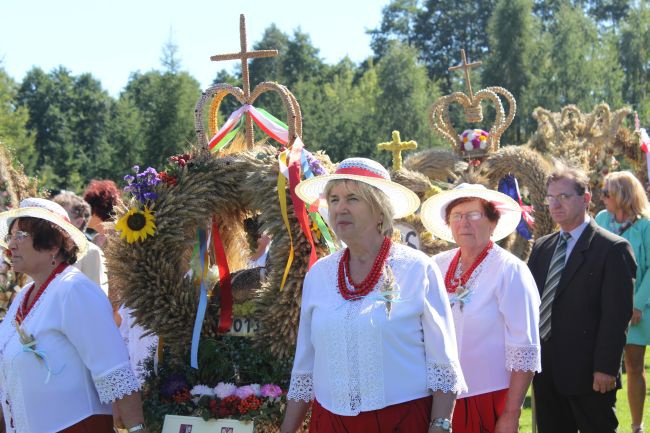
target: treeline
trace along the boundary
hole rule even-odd
[[[382,20],[376,29],[370,30],[373,56],[358,65],[345,58],[333,66],[325,63],[305,32],[298,30],[288,34],[271,24],[254,49],[279,49],[280,57],[253,60],[250,65],[251,87],[264,80],[282,82],[296,95],[303,112],[303,139],[310,149],[324,149],[334,161],[353,155],[373,156],[387,163],[390,156],[377,154],[375,143],[389,140],[391,131],[398,128],[404,140],[417,140],[421,149],[444,144],[432,132],[428,122],[428,108],[439,95],[466,88],[461,73],[447,73],[447,67],[458,64],[460,49],[465,48],[469,60],[483,60],[483,66],[471,72],[474,91],[484,86],[504,86],[516,96],[518,116],[501,143],[514,144],[524,143],[537,126],[530,115],[537,105],[556,110],[569,103],[588,111],[603,100],[615,108],[628,104],[638,111],[643,124],[650,119],[650,102],[646,97],[650,84],[650,12],[646,1],[506,0],[393,0],[384,8]],[[170,154],[179,153],[194,141],[193,109],[201,90],[197,81],[181,67],[175,45],[168,43],[163,49],[160,70],[133,74],[117,99],[111,97],[91,74],[73,75],[63,67],[47,72],[35,67],[19,83],[0,70],[0,141],[13,150],[28,174],[39,176],[47,187],[78,190],[92,178],[111,178],[119,181],[134,163],[161,168]],[[285,116],[278,96],[263,96],[256,104],[281,119]],[[241,85],[239,75],[221,70],[213,81]],[[235,101],[227,100],[222,104],[222,116],[236,109]]]

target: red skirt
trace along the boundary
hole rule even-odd
[[[315,399],[313,402],[309,433],[384,433],[388,432],[421,433],[427,433],[430,421],[432,402],[432,397],[428,396],[415,400],[393,405],[380,409],[366,412],[362,412],[355,416],[344,416],[335,414],[322,407]]]
[[[58,433],[113,433],[113,419],[112,415],[92,415],[61,431]]]
[[[498,418],[503,412],[505,407],[506,397],[508,389],[504,389],[464,398],[462,398],[456,401],[452,422],[452,429],[454,433],[490,433],[494,432]]]

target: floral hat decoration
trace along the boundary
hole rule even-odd
[[[29,217],[42,219],[50,222],[56,225],[60,228],[71,238],[78,248],[77,259],[79,259],[86,254],[88,247],[88,242],[86,236],[75,226],[70,221],[67,213],[63,207],[56,203],[50,200],[39,198],[28,198],[21,201],[18,208],[13,209],[0,213],[0,244],[6,248],[8,247],[4,240],[9,231],[12,222],[18,218]]]
[[[422,205],[420,213],[421,221],[429,232],[440,239],[450,242],[455,243],[451,230],[445,219],[447,207],[452,201],[461,198],[479,198],[493,203],[500,215],[499,220],[491,237],[492,242],[503,239],[515,230],[521,219],[523,211],[519,204],[510,197],[500,192],[489,189],[479,184],[462,183],[454,188],[434,195],[425,201]]]
[[[346,179],[360,181],[379,189],[387,195],[394,211],[394,219],[403,218],[415,212],[420,205],[420,200],[414,192],[399,184],[391,181],[389,172],[378,162],[365,158],[354,157],[346,159],[338,164],[336,171],[332,174],[314,177],[304,180],[297,185],[295,192],[306,204],[312,204],[320,200],[320,207],[327,206],[326,200],[321,200],[327,183],[331,180]]]

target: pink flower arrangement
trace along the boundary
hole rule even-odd
[[[255,389],[250,385],[247,385],[240,387],[235,391],[235,395],[239,398],[243,400],[250,396],[255,396]]]
[[[479,129],[467,129],[460,135],[460,139],[462,143],[462,150],[466,151],[481,150],[485,150],[488,146],[489,132]]]
[[[218,398],[223,399],[230,396],[233,396],[237,390],[237,386],[232,383],[227,383],[220,382],[214,389],[214,393]]]
[[[279,386],[272,384],[266,384],[261,387],[261,396],[264,397],[276,398],[282,395],[282,390]]]

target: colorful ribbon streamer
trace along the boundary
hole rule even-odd
[[[237,131],[233,131],[244,114],[250,115],[253,121],[267,134],[275,140],[283,144],[288,144],[288,127],[276,118],[264,110],[256,108],[249,104],[245,104],[230,115],[228,119],[209,142],[208,147],[211,152],[215,152],[224,147],[232,138]]]
[[[637,112],[635,112],[635,129],[639,134],[639,141],[640,149],[645,153],[646,159],[646,166],[649,180],[650,178],[650,138],[647,132],[646,128],[641,128],[640,123]]]
[[[206,258],[207,260],[207,246],[206,231],[203,229],[198,229],[197,232],[198,247],[199,251],[198,254],[201,270],[199,279],[200,285],[200,299],[194,326],[191,347],[191,355],[190,364],[192,368],[198,369],[198,351],[200,336],[208,302],[208,291],[205,285],[204,280],[207,273]]]
[[[220,295],[219,299],[220,307],[220,314],[218,326],[218,332],[225,333],[229,331],[232,325],[232,320],[233,299],[231,281],[231,277],[224,247],[220,236],[218,227],[216,223],[216,219],[213,216],[212,223],[212,234],[213,246],[216,260],[219,271],[220,289]]]

